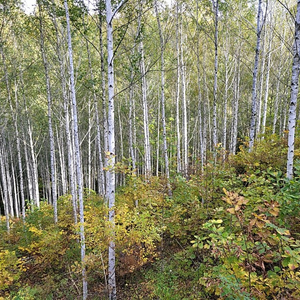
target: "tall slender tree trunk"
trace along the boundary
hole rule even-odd
[[[48,62],[47,57],[45,52],[44,37],[44,31],[43,27],[41,2],[42,1],[38,0],[39,16],[40,46],[45,73],[46,88],[48,107],[48,122],[50,150],[50,162],[51,176],[52,198],[52,203],[54,210],[54,221],[56,224],[58,220],[57,205],[57,195],[55,167],[55,150],[54,137],[52,123],[52,103],[51,90],[49,73],[48,66]]]
[[[265,46],[266,48],[266,34],[265,32],[261,51],[262,55],[261,59],[260,78],[260,85],[257,92],[258,93],[257,100],[257,115],[255,129],[255,134],[257,137],[260,133],[261,125],[261,123],[262,106],[263,100],[262,102],[264,90],[264,83],[266,59]]]
[[[228,59],[229,52],[228,54],[229,50],[228,43],[229,43],[228,38],[228,31],[226,35],[226,39],[225,58],[224,56],[225,62],[225,84],[224,99],[223,118],[223,160],[224,162],[226,157],[227,139],[227,108],[228,98],[229,80],[229,68],[228,63],[229,65],[229,57]]]
[[[88,291],[87,286],[86,270],[85,263],[85,244],[84,221],[84,215],[83,192],[82,173],[80,148],[78,126],[77,111],[77,107],[75,87],[74,73],[73,56],[72,44],[70,23],[69,12],[68,7],[67,0],[64,0],[64,4],[67,24],[67,30],[68,50],[69,54],[70,76],[70,82],[71,94],[73,117],[73,126],[75,149],[76,168],[77,174],[77,181],[78,191],[79,205],[80,227],[80,236],[81,254],[82,272],[83,294],[83,299],[86,300]]]
[[[214,156],[216,157],[217,136],[217,99],[218,79],[218,24],[219,16],[218,18],[219,10],[219,0],[214,0],[213,2],[215,17],[215,22],[214,27],[215,25],[214,40],[215,59],[214,62],[214,77],[213,98],[213,138]]]
[[[293,47],[294,54],[292,68],[291,91],[288,127],[289,132],[288,135],[288,144],[287,165],[287,178],[292,180],[293,176],[294,149],[294,144],[296,121],[296,114],[297,104],[298,88],[300,68],[300,0],[297,0],[297,12],[295,22],[295,39]]]
[[[56,128],[56,137],[58,149],[59,158],[60,168],[60,172],[61,180],[60,178],[61,184],[61,191],[59,190],[59,186],[57,190],[58,195],[62,195],[61,194],[65,195],[67,192],[68,191],[67,186],[68,185],[67,174],[65,164],[65,150],[64,143],[63,124],[61,124],[60,129]]]
[[[177,78],[176,85],[177,83],[176,90],[176,124],[177,146],[177,171],[179,174],[182,170],[181,159],[181,143],[180,122],[180,78],[181,80],[180,74],[181,76],[180,67],[180,30],[181,24],[180,26],[181,7],[178,0],[177,0],[176,5],[176,43],[177,65]]]
[[[100,48],[101,82],[101,88],[102,110],[103,120],[102,127],[103,125],[104,154],[105,152],[104,159],[104,166],[105,170],[107,170],[108,166],[108,130],[107,125],[108,127],[107,116],[107,112],[106,89],[106,83],[105,79],[106,77],[105,72],[104,57],[103,34],[102,28],[103,24],[103,20],[104,0],[99,0],[98,2],[98,6],[99,12],[98,10],[99,26],[99,42]],[[105,186],[104,184],[105,190],[105,196],[107,192],[106,189],[108,183],[109,177],[108,173],[109,172],[105,171]],[[107,198],[105,198],[105,201],[107,201]]]
[[[9,233],[10,229],[10,225],[9,218],[10,220],[9,211],[8,194],[7,185],[7,181],[5,168],[3,159],[4,155],[3,148],[2,146],[0,149],[0,165],[2,184],[3,190],[3,194],[2,198],[3,200],[4,210],[6,221],[7,230]],[[3,145],[2,137],[1,139],[0,137],[0,143]]]
[[[15,127],[16,134],[17,150],[18,163],[19,171],[20,188],[21,204],[21,208],[23,221],[25,221],[25,205],[24,186],[23,166],[21,155],[20,135],[19,133],[18,122],[19,109],[18,98],[18,89],[17,82],[15,79],[15,96],[16,110],[14,123]]]
[[[240,48],[242,47],[239,47],[235,63],[235,69],[234,90],[234,100],[232,105],[233,107],[233,113],[232,128],[231,133],[232,131],[231,138],[231,145],[230,150],[232,154],[236,153],[237,138],[238,132],[238,114],[239,108],[240,88]]]
[[[108,154],[107,152],[108,162],[107,180],[106,197],[108,202],[109,214],[109,221],[111,228],[111,233],[108,250],[108,278],[109,300],[116,300],[116,287],[115,264],[116,257],[115,256],[115,207],[115,169],[114,171],[115,163],[115,131],[114,124],[115,120],[114,113],[114,63],[113,34],[113,28],[112,24],[113,20],[113,14],[110,0],[106,0],[106,12],[107,34],[107,44],[108,66],[108,116],[107,120],[108,142]]]
[[[135,120],[134,115],[134,105],[135,107],[134,99],[134,95],[133,78],[134,80],[133,66],[131,69],[130,79],[131,79],[129,90],[129,144],[131,160],[132,166],[133,174],[136,175],[136,157],[134,149],[135,148],[134,141],[134,124]]]
[[[7,160],[7,169],[10,170],[11,170],[10,177],[11,178],[10,182],[11,188],[10,186],[11,192],[11,197],[13,204],[14,209],[16,218],[19,218],[20,212],[19,198],[19,194],[17,191],[17,186],[15,172],[13,158],[13,153],[10,140],[8,140],[9,158],[9,163]],[[9,177],[9,172],[8,175]],[[10,164],[10,168],[9,166]]]
[[[159,98],[158,102],[157,113],[157,134],[156,151],[156,177],[160,176],[159,175],[159,171],[160,153],[160,129],[161,111],[161,102]]]
[[[56,36],[56,47],[57,55],[60,67],[60,79],[62,92],[63,104],[63,109],[65,120],[64,124],[65,128],[66,136],[67,154],[68,160],[68,171],[69,177],[70,189],[72,200],[74,223],[77,224],[77,202],[76,181],[76,176],[74,168],[74,148],[72,142],[70,125],[69,110],[69,99],[67,93],[66,79],[65,72],[65,63],[62,52],[60,42],[58,26],[55,14],[53,16],[52,21],[55,28]]]
[[[257,90],[256,92],[258,69],[258,65],[260,50],[261,35],[262,27],[261,23],[262,5],[262,0],[258,0],[258,4],[257,25],[257,39],[255,55],[254,68],[253,73],[252,94],[252,98],[251,119],[250,125],[249,144],[249,152],[251,152],[254,143],[255,135],[255,129],[257,114]]]
[[[188,175],[188,130],[187,109],[186,88],[186,68],[184,59],[183,46],[183,45],[183,44],[182,21],[179,28],[180,30],[180,34],[179,32],[180,40],[180,66],[182,94],[182,104],[183,124],[182,128],[183,134],[183,166],[184,176],[187,177]]]
[[[160,20],[158,10],[158,5],[157,0],[155,0],[154,6],[155,10],[158,28],[160,40],[160,44],[161,68],[161,106],[163,134],[163,148],[165,164],[165,172],[167,180],[168,189],[168,193],[171,197],[171,193],[172,193],[169,181],[170,176],[169,165],[168,151],[167,142],[166,123],[165,110],[165,73],[164,52],[164,41]]]

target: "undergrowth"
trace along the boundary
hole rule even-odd
[[[293,180],[285,180],[285,143],[275,136],[270,136],[257,143],[250,154],[242,145],[237,155],[229,157],[227,163],[211,161],[204,166],[203,170],[190,175],[188,180],[179,175],[171,179],[172,197],[168,196],[166,179],[154,177],[146,180],[128,175],[126,186],[119,188],[116,201],[116,239],[118,295],[122,299],[300,299],[300,271],[300,161],[295,162],[295,175]],[[78,242],[78,226],[74,225],[70,195],[63,195],[58,202],[58,223],[53,225],[53,208],[44,201],[39,209],[28,209],[25,223],[20,219],[11,219],[11,230],[7,234],[4,217],[0,224],[1,237],[0,244],[0,299],[81,299],[81,277],[80,246]],[[90,191],[85,196],[86,263],[89,288],[89,299],[107,299],[107,248],[111,231],[106,217],[108,212],[102,198]]]

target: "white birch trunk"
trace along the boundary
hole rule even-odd
[[[157,134],[156,151],[156,175],[158,178],[159,174],[159,167],[160,149],[160,128],[161,110],[161,102],[158,96],[159,101],[158,99],[157,118]]]
[[[218,78],[218,24],[219,4],[219,0],[215,0],[213,1],[215,17],[215,21],[214,44],[215,55],[214,66],[214,78],[213,97],[213,137],[214,157],[216,158],[217,135],[217,98]]]
[[[7,171],[11,170],[10,173],[8,171],[7,173],[8,178],[10,178],[10,192],[11,202],[13,202],[13,206],[15,214],[16,217],[19,218],[20,212],[19,199],[19,195],[17,191],[17,186],[15,172],[14,168],[14,164],[12,154],[13,154],[10,141],[8,141],[9,155],[9,163],[7,160]],[[9,166],[10,164],[10,168]]]
[[[80,148],[78,127],[77,114],[77,107],[75,87],[74,73],[73,56],[71,34],[70,21],[67,0],[64,0],[64,4],[67,24],[67,31],[68,49],[69,57],[70,77],[71,99],[72,103],[73,119],[73,127],[74,135],[75,151],[76,167],[78,192],[79,204],[80,228],[80,236],[81,254],[82,272],[83,294],[83,299],[86,300],[88,291],[87,288],[86,270],[85,263],[85,244],[84,221],[84,215],[83,192],[82,173]]]
[[[103,36],[102,28],[103,22],[103,17],[102,15],[103,13],[101,0],[99,0],[98,4],[99,10],[98,14],[99,22],[99,37],[100,53],[101,75],[101,83],[102,101],[102,105],[103,125],[102,123],[103,129],[104,151],[105,155],[104,156],[104,166],[105,170],[107,170],[108,164],[108,130],[107,125],[108,127],[107,118],[107,113],[106,92],[105,72],[104,61],[104,57]],[[107,191],[106,190],[108,180],[109,180],[107,171],[104,172],[105,177],[104,194],[106,195]],[[107,201],[106,197],[104,201]]]
[[[131,160],[133,174],[136,175],[136,158],[134,148],[135,148],[134,141],[134,131],[133,127],[134,121],[134,94],[133,81],[134,77],[133,68],[131,70],[130,80],[131,79],[129,90],[129,144]]]
[[[258,136],[260,134],[261,124],[262,103],[262,101],[264,88],[264,84],[265,66],[266,57],[265,53],[266,33],[265,33],[263,41],[262,50],[261,49],[262,55],[261,61],[260,80],[260,86],[258,92],[257,114],[256,127],[255,132],[256,130],[256,136]]]
[[[182,26],[182,22],[180,25],[180,70],[181,76],[182,96],[182,100],[183,122],[183,166],[184,176],[187,177],[188,175],[188,128],[187,113],[187,109],[186,88],[186,69],[184,59],[183,47]]]
[[[18,88],[16,80],[15,82],[15,93],[16,113],[16,117],[14,121],[16,134],[17,150],[18,163],[19,171],[20,188],[21,204],[21,208],[23,221],[25,221],[25,205],[24,186],[23,167],[23,165],[21,155],[20,136],[19,137],[18,120],[19,109],[18,100]]]
[[[258,4],[257,25],[257,39],[255,55],[254,68],[253,73],[252,94],[252,98],[251,119],[250,124],[249,145],[249,152],[251,152],[254,143],[255,135],[255,129],[257,114],[257,94],[256,89],[257,83],[258,65],[260,50],[261,34],[262,28],[261,24],[262,4],[262,0],[258,0]]]
[[[206,63],[205,65],[206,59],[206,54],[205,52],[206,50],[203,45],[203,51],[204,51],[202,64],[203,78],[203,96],[204,104],[203,125],[203,146],[205,153],[205,161],[206,159],[206,152],[207,148],[211,150],[211,125],[210,108],[209,97],[208,95],[209,93],[207,85],[206,74]]]
[[[233,107],[233,115],[232,126],[231,145],[230,150],[232,154],[236,153],[237,138],[238,130],[238,113],[239,107],[240,87],[240,48],[239,46],[238,53],[236,59],[235,66],[235,70],[234,91],[234,101],[232,105]]]
[[[57,128],[56,133],[56,137],[57,141],[59,158],[60,164],[61,182],[62,193],[64,196],[67,192],[67,182],[68,182],[66,173],[67,174],[65,166],[65,157],[64,155],[65,151],[63,137],[63,127],[62,125],[59,131]],[[60,195],[59,191],[58,194],[59,195]]]
[[[1,146],[0,159],[1,176],[2,182],[3,193],[2,200],[3,198],[4,214],[5,212],[7,230],[8,232],[10,231],[9,214],[9,210],[8,195],[6,177],[6,173],[3,160],[4,154],[3,149]],[[2,143],[2,138],[1,140],[1,145]]]
[[[300,66],[300,0],[297,0],[297,12],[295,22],[295,41],[293,46],[293,50],[294,54],[292,68],[291,91],[288,127],[288,143],[287,166],[287,175],[286,175],[288,179],[292,179],[293,177],[294,148],[295,131],[296,123],[296,113],[297,103],[298,89]]]
[[[165,91],[164,93],[165,85],[165,72],[164,67],[165,69],[164,60],[164,42],[160,20],[158,11],[158,7],[157,0],[155,0],[155,4],[154,2],[156,16],[158,28],[160,40],[161,62],[161,109],[162,117],[161,115],[162,120],[163,134],[163,148],[165,164],[165,172],[167,180],[168,190],[169,197],[172,194],[169,182],[170,175],[169,168],[169,160],[168,156],[167,137],[166,129],[165,110]]]
[[[4,150],[4,142],[5,141],[1,140],[2,152],[1,157],[2,155],[2,160],[1,164],[3,165],[3,170],[2,174],[4,189],[4,195],[6,195],[6,200],[8,212],[11,217],[14,217],[15,215],[14,210],[14,206],[12,194],[11,179],[9,168],[7,155],[5,154],[8,152]]]
[[[33,187],[32,180],[33,182],[31,171],[29,159],[27,146],[26,139],[24,131],[23,132],[23,137],[24,149],[25,161],[27,177],[27,185],[30,203],[31,206],[33,203]]]
[[[180,73],[181,75],[180,68],[180,23],[179,19],[181,14],[181,8],[178,1],[176,3],[176,42],[177,64],[177,78],[176,85],[177,83],[176,90],[176,123],[177,145],[177,173],[179,173],[182,171],[181,160],[181,144],[180,123]]]
[[[49,74],[48,67],[48,63],[45,51],[44,40],[44,36],[42,18],[41,4],[40,0],[38,1],[39,15],[39,19],[40,41],[40,46],[45,73],[46,88],[48,108],[48,122],[50,150],[50,164],[51,176],[52,198],[52,203],[54,210],[54,221],[56,224],[58,220],[57,205],[57,195],[55,167],[55,152],[54,137],[52,123],[52,103],[51,90]]]
[[[140,63],[140,67],[142,91],[143,114],[144,136],[145,168],[145,177],[148,178],[150,177],[152,173],[151,162],[151,152],[150,141],[148,109],[147,92],[147,88],[146,73],[144,53],[143,36],[141,29],[142,2],[141,1],[139,6],[138,21],[138,33],[140,41],[139,43]]]
[[[12,157],[12,150],[10,146],[10,164],[12,183],[12,198],[14,203],[15,215],[18,219],[20,215],[20,203],[19,194],[17,188],[17,184],[15,172],[14,167],[14,163]]]
[[[115,207],[115,169],[114,171],[115,163],[115,131],[114,124],[115,120],[114,113],[114,71],[113,64],[114,60],[113,43],[113,28],[112,24],[113,20],[113,14],[110,0],[106,0],[106,12],[107,34],[107,44],[108,66],[108,116],[107,120],[108,142],[108,154],[107,152],[108,162],[107,180],[106,197],[108,202],[109,214],[109,221],[111,228],[111,233],[108,250],[108,279],[109,299],[114,300],[117,298],[116,291],[115,261],[116,260],[115,253]]]
[[[55,14],[53,16],[52,21],[55,28],[56,36],[56,47],[57,55],[60,67],[60,79],[62,91],[63,103],[63,110],[65,119],[64,123],[66,135],[67,146],[68,168],[69,173],[70,189],[72,200],[73,211],[74,223],[76,224],[78,223],[77,218],[77,204],[76,181],[76,176],[74,168],[74,148],[72,142],[70,125],[69,110],[69,99],[68,99],[66,82],[65,73],[65,63],[61,51],[59,33],[58,27]]]
[[[227,139],[227,111],[228,95],[228,91],[229,87],[228,86],[229,76],[228,72],[229,74],[228,67],[229,69],[228,62],[228,50],[229,52],[228,45],[228,40],[226,40],[225,59],[225,84],[224,99],[223,118],[223,160],[224,162],[226,157]],[[225,35],[228,36],[228,33]]]
[[[150,141],[149,124],[148,113],[147,92],[146,72],[145,69],[145,62],[144,55],[143,42],[141,39],[140,44],[140,52],[141,58],[140,65],[140,69],[142,80],[142,92],[143,112],[144,134],[144,138],[145,160],[145,175],[147,179],[150,176],[152,172],[151,167],[151,158]],[[139,17],[139,21],[140,23],[140,19]]]

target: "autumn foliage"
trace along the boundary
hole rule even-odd
[[[180,176],[173,178],[171,183],[173,195],[169,197],[165,178],[154,177],[146,180],[127,173],[126,185],[118,188],[115,220],[118,293],[122,299],[299,299],[300,271],[299,207],[300,197],[300,163],[296,161],[295,178],[291,182],[285,179],[285,168],[280,155],[285,149],[284,141],[269,139],[256,145],[250,154],[241,147],[240,152],[225,163],[207,162],[203,172],[198,171],[187,180]],[[44,201],[39,209],[32,207],[28,208],[25,224],[21,219],[12,219],[10,232],[6,232],[5,219],[1,220],[0,261],[0,298],[5,299],[81,299],[81,276],[80,245],[78,239],[79,224],[74,225],[71,200],[68,194],[58,200],[58,223],[54,225],[52,207]],[[107,299],[107,247],[113,230],[107,219],[108,210],[102,198],[87,189],[85,195],[86,264],[89,287],[89,299]],[[277,155],[267,152],[262,156],[263,149],[270,151],[271,147]]]

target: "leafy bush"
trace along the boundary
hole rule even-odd
[[[251,199],[247,199],[235,193],[225,191],[224,201],[229,205],[225,208],[219,210],[226,212],[222,219],[211,219],[203,225],[204,233],[192,241],[193,247],[210,251],[210,255],[213,260],[213,264],[204,275],[200,281],[208,292],[229,299],[235,299],[237,292],[242,299],[267,299],[271,297],[280,298],[284,296],[290,299],[299,298],[300,294],[298,287],[300,283],[300,242],[292,237],[289,230],[278,226],[277,220],[279,213],[279,203],[275,201],[264,201],[251,203]]]

